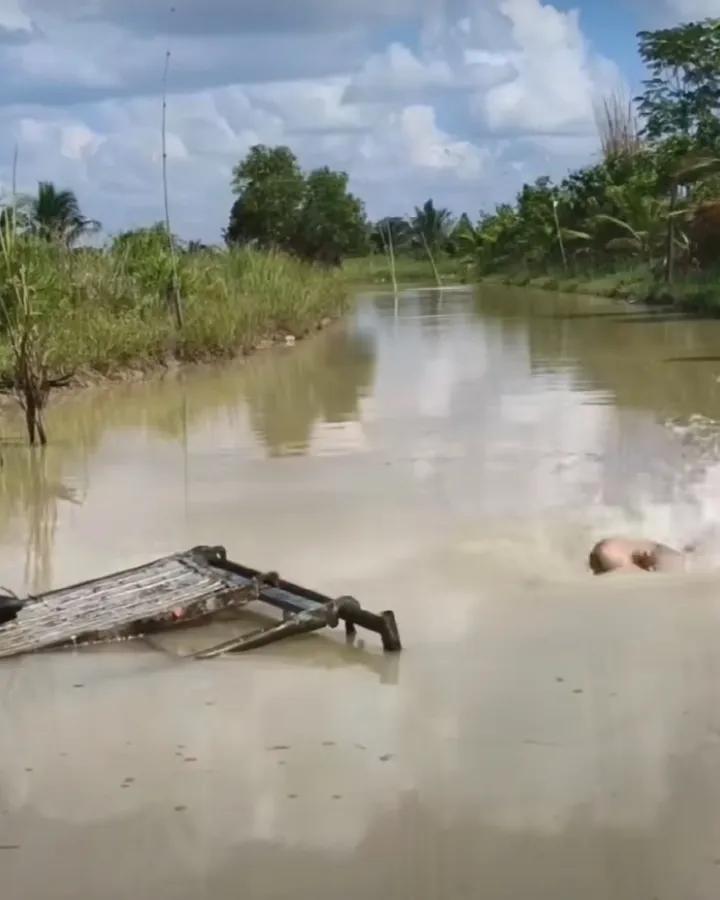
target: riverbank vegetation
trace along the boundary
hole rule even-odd
[[[474,279],[475,275],[471,262],[463,262],[454,256],[442,255],[436,260],[434,268],[428,259],[413,255],[400,255],[396,257],[393,264],[387,254],[371,253],[366,256],[347,259],[343,265],[342,273],[345,280],[354,285],[392,286],[394,277],[398,285],[416,285],[435,286],[439,277],[441,284],[449,284]]]
[[[310,265],[279,252],[240,248],[224,251],[177,248],[177,274],[183,306],[183,327],[178,328],[168,300],[174,269],[164,225],[120,235],[106,249],[72,248],[64,243],[19,228],[10,212],[0,226],[0,386],[19,401],[26,413],[30,440],[45,441],[41,415],[50,389],[60,384],[111,375],[126,369],[147,369],[173,361],[193,361],[247,352],[266,341],[289,335],[300,337],[324,321],[343,312],[347,290],[338,273]]]
[[[278,249],[310,263],[342,268],[345,279],[355,283],[374,284],[394,282],[433,284],[456,279],[466,273],[471,260],[461,259],[466,219],[455,220],[449,210],[436,207],[431,198],[410,217],[388,217],[373,224],[368,221],[363,202],[348,191],[348,175],[323,168],[304,173],[290,148],[255,146],[234,170],[232,186],[236,197],[225,234],[228,246],[251,246],[261,249]]]
[[[171,357],[189,361],[250,350],[262,340],[288,334],[300,337],[326,317],[339,314],[346,298],[343,283],[336,273],[306,265],[282,253],[240,249],[225,252],[179,248],[178,268],[185,322],[179,331],[168,309],[167,296],[172,264],[163,225],[118,236],[107,249],[67,250],[57,243],[5,231],[0,258],[1,314],[5,324],[0,341],[0,377],[7,378],[10,366],[7,333],[16,323],[24,294],[32,306],[33,328],[42,335],[45,359],[54,372],[110,373],[118,367],[159,363]]]
[[[483,214],[475,224],[465,213],[458,218],[429,199],[409,216],[391,216],[370,224],[362,201],[349,191],[348,175],[323,167],[305,173],[290,148],[254,146],[234,169],[231,186],[234,196],[223,247],[181,242],[162,224],[117,235],[101,248],[90,245],[101,225],[83,214],[73,193],[42,181],[34,197],[12,195],[0,209],[0,389],[13,394],[26,410],[30,438],[44,442],[42,411],[51,388],[68,381],[178,360],[195,360],[247,351],[282,334],[300,336],[342,311],[350,284],[446,283],[480,277],[508,283],[647,300],[673,301],[689,309],[720,310],[720,18],[639,35],[639,52],[648,69],[643,92],[635,103],[612,95],[598,108],[602,161],[573,172],[557,184],[546,176],[523,186],[515,201]]]
[[[597,111],[603,154],[602,162],[571,173],[557,185],[546,176],[524,186],[514,202],[498,206],[494,212],[482,215],[475,225],[466,225],[465,246],[471,246],[479,274],[497,281],[650,300],[675,300],[687,308],[720,310],[720,19],[712,19],[639,35],[639,51],[648,71],[643,92],[634,104],[617,95],[606,100]]]

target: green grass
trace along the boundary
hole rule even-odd
[[[679,277],[671,286],[658,280],[648,267],[639,266],[635,268],[620,271],[587,273],[570,276],[562,274],[534,276],[526,272],[502,273],[493,273],[482,278],[482,282],[488,284],[500,284],[620,299],[659,305],[673,305],[686,312],[720,315],[720,272],[692,276],[688,278]]]
[[[366,257],[349,259],[344,263],[342,271],[344,277],[349,283],[370,285],[383,284],[392,286],[392,275],[390,263],[387,256],[382,254],[375,254]],[[432,285],[436,283],[435,275],[430,261],[425,257],[419,257],[400,255],[395,260],[396,277],[399,284],[413,284]],[[434,260],[443,283],[453,283],[465,280],[472,274],[473,269],[456,258],[441,256]]]
[[[43,241],[19,236],[0,265],[0,309],[6,321],[13,319],[13,285],[22,270],[30,294],[36,327],[50,371],[108,375],[124,368],[145,368],[172,358],[189,361],[248,352],[262,341],[290,333],[301,338],[325,319],[335,317],[345,309],[348,288],[340,274],[305,264],[280,254],[240,250],[179,255],[178,267],[185,321],[179,332],[167,304],[168,273],[173,271],[169,253],[164,245],[131,247],[100,252],[73,253]],[[12,364],[7,330],[0,330],[0,378],[8,378]]]
[[[573,293],[579,293],[610,297],[634,297],[649,289],[653,281],[647,269],[640,267],[636,269],[616,272],[591,272],[568,274],[562,271],[537,276],[527,272],[515,272],[502,275],[495,273],[482,279],[486,283],[502,283],[512,286],[525,286],[540,289]]]

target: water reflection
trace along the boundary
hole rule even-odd
[[[238,540],[242,545],[302,565],[311,561],[298,550],[297,529],[308,526],[346,573],[360,565],[355,543],[371,549],[378,568],[455,528],[482,528],[496,537],[505,529],[520,541],[517,521],[539,534],[548,516],[562,517],[578,540],[577,560],[594,529],[645,529],[669,540],[719,514],[714,505],[717,453],[711,438],[720,419],[720,369],[713,347],[720,342],[720,323],[671,318],[602,300],[482,287],[476,297],[463,291],[413,291],[402,295],[396,308],[391,294],[361,297],[354,317],[312,340],[229,365],[184,370],[147,383],[119,385],[59,399],[48,416],[53,444],[42,459],[15,447],[0,474],[0,538],[28,548],[28,570],[14,576],[36,589],[57,579],[51,546],[61,536],[63,571],[84,576],[88,560],[103,568],[191,542]],[[72,516],[62,485],[78,489],[84,505]],[[699,413],[709,422],[702,435],[687,423]],[[280,518],[296,522],[295,530],[275,527]]]
[[[357,419],[359,399],[369,393],[374,375],[374,348],[370,334],[338,329],[327,335],[318,347],[310,341],[287,352],[280,365],[275,358],[251,367],[241,381],[242,393],[247,403],[253,429],[261,438],[272,456],[307,453],[315,423],[343,424]]]
[[[24,535],[19,542],[24,550],[24,583],[33,591],[42,591],[52,586],[52,553],[60,506],[64,503],[81,505],[83,496],[83,486],[70,486],[64,483],[61,476],[62,456],[52,450],[27,449],[18,445],[14,445],[5,449],[0,470],[0,502],[5,522],[24,529]]]
[[[334,595],[352,593],[371,609],[395,608],[408,652],[394,660],[381,655],[376,642],[350,648],[336,631],[206,666],[189,665],[166,653],[116,649],[30,657],[3,664],[3,727],[0,731],[0,843],[19,847],[3,857],[10,900],[43,895],[49,878],[87,896],[106,896],[109,855],[121,850],[131,880],[112,885],[111,896],[226,897],[242,882],[252,897],[315,896],[476,897],[481,883],[502,897],[586,898],[657,896],[715,898],[717,893],[718,720],[716,626],[720,608],[714,579],[590,579],[583,560],[597,531],[637,529],[675,544],[700,522],[720,518],[719,364],[720,324],[658,318],[603,301],[483,288],[479,294],[416,292],[401,296],[366,297],[346,325],[305,344],[237,364],[186,371],[165,380],[89,392],[53,405],[47,454],[8,449],[0,476],[0,541],[5,552],[1,584],[47,586],[87,578],[198,543],[225,543],[234,557]],[[163,841],[147,842],[147,822]]]
[[[540,372],[568,373],[576,377],[578,386],[584,389],[595,387],[612,392],[614,402],[618,407],[646,410],[663,419],[695,413],[720,419],[720,363],[716,351],[720,330],[720,322],[639,309],[628,304],[586,297],[557,296],[543,292],[509,289],[504,292],[481,290],[475,307],[481,321],[500,321],[508,333],[526,333],[533,369]]]
[[[526,335],[531,368],[537,378],[565,384],[588,404],[608,407],[614,411],[596,442],[603,459],[599,481],[599,491],[594,498],[606,507],[623,507],[629,516],[642,521],[650,505],[665,507],[661,529],[670,527],[668,519],[685,520],[684,528],[697,528],[697,522],[717,517],[712,474],[720,457],[709,448],[708,425],[701,434],[699,428],[685,428],[680,441],[668,424],[687,425],[698,417],[711,421],[709,431],[717,434],[718,426],[711,423],[720,418],[720,364],[714,351],[720,336],[720,323],[634,308],[628,304],[584,297],[557,297],[541,292],[521,291],[481,292],[475,309],[482,322],[499,321],[508,341],[510,332]]]

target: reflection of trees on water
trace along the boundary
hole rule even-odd
[[[694,413],[720,420],[720,361],[716,349],[720,342],[720,323],[680,317],[625,304],[584,297],[561,296],[531,291],[483,288],[476,309],[482,320],[497,323],[508,349],[521,338],[527,347],[532,373],[563,376],[572,389],[588,393],[588,402],[608,400],[616,409],[613,434],[608,433],[603,464],[603,498],[608,504],[627,503],[635,483],[643,495],[649,490],[657,501],[693,500],[695,486],[706,478],[708,469],[720,460],[696,441],[691,430],[683,439],[658,440],[658,429],[674,418],[686,423]]]
[[[370,389],[374,375],[374,348],[370,338],[360,333],[341,330],[326,334],[322,340],[297,346],[280,361],[268,358],[249,368],[241,380],[241,388],[247,402],[252,425],[272,455],[302,452],[307,448],[315,424],[321,420],[328,423],[342,423],[357,418],[359,398]]]
[[[78,492],[63,483],[60,476],[61,461],[59,456],[50,450],[30,450],[23,447],[13,447],[3,453],[3,464],[0,470],[0,501],[5,522],[9,523],[21,516],[25,516],[26,526],[24,582],[33,591],[43,591],[52,585],[52,550],[57,522],[59,504],[65,502],[80,503]]]
[[[435,343],[446,331],[446,317],[451,316],[455,321],[463,320],[470,324],[477,324],[477,319],[473,312],[472,306],[468,301],[474,292],[472,288],[446,290],[431,288],[419,290],[402,290],[396,307],[393,295],[379,294],[372,296],[372,307],[386,318],[396,315],[401,319],[416,318],[421,319],[420,330],[424,336]]]
[[[664,420],[693,413],[720,419],[720,360],[717,348],[720,344],[720,321],[686,318],[621,303],[503,288],[499,290],[484,289],[476,309],[481,318],[501,321],[504,334],[526,333],[533,370],[572,373],[585,389],[594,388],[611,392],[618,407],[645,410]]]
[[[122,443],[122,430],[143,430],[175,440],[187,441],[189,432],[204,420],[213,418],[222,410],[230,420],[241,421],[243,401],[247,403],[253,426],[271,452],[283,452],[284,448],[305,446],[316,421],[343,422],[356,416],[360,395],[370,388],[374,375],[374,347],[370,336],[360,333],[336,329],[287,350],[275,349],[244,362],[183,372],[179,376],[140,384],[120,385],[70,398],[51,409],[50,434],[54,445],[62,444],[67,453],[88,452],[98,446],[104,434],[111,430]]]
[[[306,448],[316,421],[344,422],[357,417],[359,397],[370,387],[374,376],[374,346],[369,336],[336,329],[287,350],[270,351],[248,361],[183,371],[176,376],[135,384],[122,384],[75,394],[58,395],[49,410],[48,429],[51,443],[45,454],[32,452],[19,442],[5,447],[0,472],[0,532],[7,533],[23,519],[27,532],[26,583],[38,591],[52,584],[51,557],[60,503],[81,501],[62,483],[69,470],[87,486],[87,459],[97,452],[106,436],[112,435],[112,452],[122,455],[123,441],[144,432],[182,444],[186,455],[190,436],[201,423],[222,414],[240,429],[245,421],[244,410],[246,405],[252,426],[272,455]],[[22,435],[22,423],[11,408],[3,416],[3,436]]]

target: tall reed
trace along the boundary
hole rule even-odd
[[[50,390],[74,377],[109,375],[126,368],[146,368],[172,358],[189,361],[248,352],[263,341],[288,334],[300,337],[327,319],[344,311],[347,293],[341,275],[277,254],[247,250],[213,251],[177,254],[177,275],[185,301],[185,321],[181,333],[167,313],[166,290],[172,264],[163,230],[153,229],[124,236],[107,249],[70,251],[20,232],[14,227],[14,215],[5,215],[0,242],[0,385],[19,400],[26,412],[29,438],[44,443],[47,438],[42,415]]]

